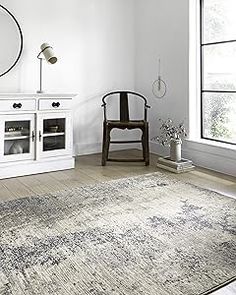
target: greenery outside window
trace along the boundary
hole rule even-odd
[[[236,16],[236,0],[201,0],[201,18],[200,22],[201,28],[201,113],[201,137],[205,139],[232,144],[236,145]]]

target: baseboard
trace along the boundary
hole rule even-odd
[[[165,157],[163,156],[168,156],[169,154],[169,149],[168,147],[164,147],[156,142],[154,141],[150,141],[149,145],[150,147],[150,152],[157,155],[161,156]]]
[[[54,159],[52,156],[52,158],[44,159],[36,161],[32,160],[33,161],[21,161],[9,163],[5,163],[1,165],[0,172],[0,179],[30,175],[62,170],[71,169],[75,167],[75,159],[70,156],[71,157],[65,157],[60,158],[58,157]]]
[[[210,146],[203,143],[192,142],[190,141],[185,141],[183,148],[183,152],[184,156],[190,158],[199,166],[232,176],[236,177],[236,150],[234,151],[230,149],[221,148],[214,146]]]
[[[74,145],[74,154],[75,156],[86,155],[92,154],[101,153],[102,149],[102,143],[100,142],[98,143],[91,143],[87,144],[87,143],[84,144],[78,143]],[[138,149],[139,145],[137,144],[112,144],[111,143],[109,151],[115,151],[131,149]]]
[[[222,150],[222,148],[207,146],[201,143],[186,141],[182,148],[183,156],[184,157],[192,160],[197,166],[212,170],[232,176],[236,176],[236,152],[232,151]],[[81,155],[86,155],[90,154],[101,153],[101,149],[102,143],[92,143],[88,144],[75,144],[74,149],[76,156]],[[161,156],[165,156],[169,155],[169,147],[164,147],[157,143],[150,140],[150,152]],[[125,145],[111,145],[110,150],[115,151],[130,149],[141,149],[140,145],[136,144],[129,144]]]
[[[202,143],[191,142],[186,140],[182,149],[183,157],[187,158],[192,160],[196,166],[202,167],[208,169],[235,177],[236,175],[236,151],[229,150],[216,147],[209,146]],[[150,151],[155,154],[162,155],[160,156],[165,156],[169,154],[169,147],[163,147],[155,142],[150,142]]]

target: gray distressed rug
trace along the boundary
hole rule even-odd
[[[72,189],[48,195],[21,199],[0,204],[0,295],[70,295],[75,294],[88,295],[192,295],[207,294],[214,289],[234,279],[236,272],[235,268],[236,262],[236,200],[189,184],[174,180],[171,176],[157,173]]]

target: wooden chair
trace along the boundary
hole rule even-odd
[[[147,109],[151,107],[147,103],[147,99],[142,95],[138,93],[130,91],[116,91],[106,94],[102,99],[102,106],[104,109],[103,134],[102,155],[102,166],[105,166],[107,161],[133,162],[137,162],[141,161],[145,162],[145,166],[149,166],[149,128],[147,120]],[[110,144],[126,144],[128,143],[142,143],[143,155],[143,159],[114,159],[108,157],[109,153],[109,148]],[[113,128],[132,130],[130,129],[140,129],[142,132],[142,137],[140,140],[122,141],[111,141],[110,134]],[[143,100],[144,110],[144,120],[130,120],[129,115],[129,94],[135,97]],[[120,120],[107,120],[107,106],[106,99],[115,95],[119,95],[120,103]]]

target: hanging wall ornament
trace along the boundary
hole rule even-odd
[[[159,98],[163,98],[165,95],[167,90],[167,86],[165,82],[161,79],[161,61],[159,58],[158,63],[158,79],[154,81],[152,87],[152,91],[155,97]]]

